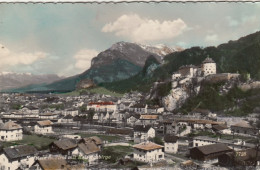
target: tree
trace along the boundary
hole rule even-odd
[[[91,122],[93,121],[93,117],[95,113],[95,111],[93,110],[88,110],[87,113],[87,120]]]
[[[157,144],[162,145],[164,145],[164,143],[161,138],[162,137],[154,136],[156,137],[152,138],[152,141]]]

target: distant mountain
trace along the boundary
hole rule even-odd
[[[0,72],[0,90],[15,88],[17,88],[25,86],[32,84],[48,83],[52,83],[53,82],[61,79],[65,77],[60,77],[56,75],[52,74],[42,75],[36,75],[29,73],[22,73],[4,72]]]
[[[61,91],[71,91],[75,90],[78,83],[85,79],[92,80],[96,84],[107,82],[111,82],[126,79],[137,74],[142,68],[145,64],[145,62],[149,56],[153,55],[157,62],[161,63],[165,55],[174,52],[174,50],[166,46],[161,45],[156,47],[140,45],[133,43],[123,42],[119,42],[114,44],[108,49],[102,52],[92,59],[91,64],[91,68],[87,70],[81,74],[77,75],[48,84],[43,84],[28,86],[24,88],[14,89],[8,91],[17,92],[34,92],[39,91],[43,92]]]
[[[208,47],[204,48],[198,47],[194,47],[180,51],[169,54],[164,57],[164,63],[158,67],[152,72],[153,76],[151,77],[144,76],[141,78],[137,76],[134,76],[122,81],[109,83],[103,85],[110,90],[125,92],[133,90],[148,92],[152,86],[154,82],[159,80],[164,81],[171,79],[171,75],[178,70],[180,66],[193,64],[194,65],[200,65],[206,57],[211,57],[217,64],[217,72],[220,73],[226,72],[246,74],[250,74],[251,78],[258,80],[260,80],[260,31],[241,38],[235,41],[230,41],[227,43],[222,44],[216,47]],[[130,87],[129,82],[135,82]]]
[[[98,67],[102,65],[105,65],[110,64],[115,60],[119,59],[126,60],[132,63],[133,64],[141,67],[144,66],[146,60],[150,55],[154,55],[155,58],[160,62],[162,62],[163,57],[168,54],[169,54],[175,51],[174,50],[164,45],[156,46],[150,46],[133,43],[125,42],[119,42],[115,44],[114,44],[108,49],[100,53],[97,57],[93,58],[92,62],[91,63],[91,68]]]

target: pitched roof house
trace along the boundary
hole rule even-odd
[[[22,127],[18,124],[15,123],[11,121],[9,121],[5,123],[0,123],[0,141],[11,141],[22,140],[23,136],[22,132]]]
[[[164,155],[163,146],[156,144],[152,142],[144,142],[142,143],[138,143],[140,144],[133,145],[134,151],[133,158],[139,161],[146,162],[157,162],[163,160],[164,160]]]
[[[201,146],[190,149],[190,155],[192,159],[194,159],[204,161],[213,159],[217,159],[218,157],[219,156],[225,153],[232,151],[233,150],[226,145],[227,144],[217,143],[219,144],[214,144]]]
[[[168,134],[167,133],[164,137],[164,144],[165,152],[172,153],[177,153],[178,149],[178,137],[174,135]]]
[[[53,153],[59,153],[63,155],[71,155],[72,150],[74,150],[77,146],[76,142],[74,140],[68,139],[64,139],[56,141],[55,141],[50,144],[50,151]]]
[[[34,132],[38,134],[44,134],[53,133],[52,127],[53,123],[49,120],[45,120],[43,121],[37,121],[37,123],[34,127]]]
[[[155,136],[155,129],[149,125],[136,125],[134,128],[134,142],[137,143],[143,142],[148,140],[150,138],[154,138]]]
[[[35,156],[37,153],[38,152],[35,147],[28,145],[20,145],[18,146],[4,148],[1,154],[0,155],[0,165],[1,169],[17,169],[19,168],[24,169],[28,168],[34,163],[35,157]]]

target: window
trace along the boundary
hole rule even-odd
[[[162,158],[162,155],[159,155],[159,158]]]
[[[198,143],[195,143],[196,148],[198,145]]]

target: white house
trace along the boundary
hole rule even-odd
[[[178,149],[178,137],[174,135],[170,135],[168,134],[164,136],[164,151],[167,153],[177,153]]]
[[[38,151],[33,146],[27,145],[20,145],[18,146],[13,146],[8,148],[4,148],[0,156],[0,169],[12,170],[20,168],[21,169],[29,169],[34,162],[35,160],[35,155],[36,155]]]
[[[155,136],[155,129],[148,125],[147,126],[143,125],[136,125],[134,128],[134,142],[137,143],[144,142],[148,140],[150,139],[148,138],[154,138]]]
[[[148,105],[143,103],[136,103],[136,104],[129,107],[129,111],[139,113],[147,113],[147,109]]]
[[[63,111],[62,110],[62,114],[66,116],[69,115],[73,116],[77,116],[79,113],[78,109],[68,109]]]
[[[79,143],[77,147],[72,151],[72,155],[78,157],[79,159],[83,159],[83,161],[89,165],[97,164],[98,163],[100,148],[93,142],[88,141],[88,142],[83,143]]]
[[[127,123],[127,125],[133,126],[138,119],[140,117],[137,115],[135,116],[134,115],[130,116],[130,117],[126,119]]]
[[[64,117],[59,119],[58,118],[58,123],[73,123],[74,122],[73,118],[74,117],[69,114]]]
[[[22,132],[22,127],[19,125],[11,121],[8,122],[4,123],[1,123],[0,126],[0,141],[11,141],[22,140],[23,136]]]
[[[212,58],[207,57],[202,63],[202,71],[204,76],[210,75],[212,74],[216,74],[216,64],[213,60]]]
[[[133,145],[134,150],[133,154],[133,158],[138,161],[140,161],[150,163],[156,162],[164,160],[164,155],[163,146],[156,144],[152,142],[144,142],[139,144]]]
[[[37,123],[34,127],[34,132],[38,134],[46,134],[53,133],[52,127],[53,123],[49,120],[45,120],[43,121],[37,121]]]
[[[42,119],[54,119],[58,118],[58,114],[56,113],[41,113],[43,114],[39,114],[39,118]]]

